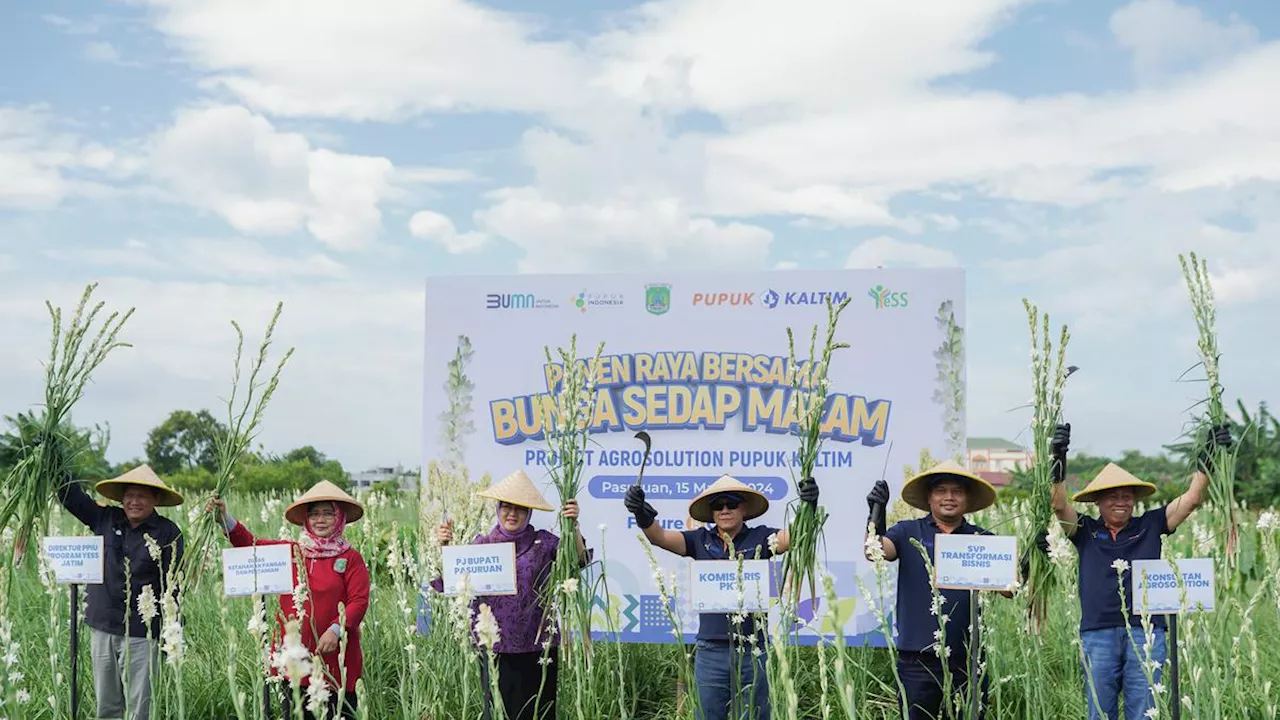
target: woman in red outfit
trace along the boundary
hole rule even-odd
[[[238,547],[258,545],[287,544],[295,546],[294,555],[300,550],[305,561],[307,592],[300,631],[302,644],[314,656],[318,654],[325,664],[325,683],[329,690],[329,717],[336,717],[339,687],[345,675],[345,695],[341,718],[354,720],[357,701],[354,687],[362,675],[363,663],[360,641],[360,625],[368,608],[370,579],[365,560],[343,537],[345,526],[363,517],[363,508],[356,500],[332,483],[323,481],[314,486],[286,509],[285,516],[288,521],[305,529],[300,541],[257,539],[228,513],[225,502],[217,498],[210,501],[207,510],[218,512],[232,545]],[[277,618],[282,635],[286,620],[296,618],[293,594],[279,595],[281,612]],[[292,694],[286,684],[280,698],[283,717],[291,717]],[[340,659],[341,639],[347,635],[346,654]],[[344,621],[339,625],[339,603],[344,605]],[[309,677],[302,677],[304,703]],[[294,584],[298,583],[296,563],[294,563]],[[305,712],[306,719],[312,720],[313,714]]]

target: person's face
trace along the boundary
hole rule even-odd
[[[129,522],[137,523],[141,522],[150,516],[153,512],[157,502],[157,492],[151,488],[142,486],[131,485],[126,488],[122,498],[122,506]]]
[[[716,526],[719,531],[732,535],[743,525],[745,513],[745,507],[740,500],[735,497],[720,496],[712,499],[709,508]]]
[[[1119,527],[1128,523],[1132,516],[1136,499],[1134,491],[1130,488],[1112,488],[1100,494],[1096,500],[1100,515],[1104,522],[1109,525]]]
[[[509,532],[517,532],[521,530],[527,522],[530,512],[528,508],[503,502],[500,502],[498,508],[498,518],[503,528]]]
[[[309,505],[307,518],[309,528],[316,537],[326,538],[332,535],[337,525],[337,506],[331,502],[319,502]]]
[[[967,489],[964,483],[956,480],[943,480],[935,485],[930,491],[929,500],[930,509],[935,518],[951,521],[957,520],[964,515],[967,509]]]

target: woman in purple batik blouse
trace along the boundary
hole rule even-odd
[[[513,542],[515,547],[517,595],[489,596],[472,600],[473,609],[481,602],[488,604],[499,626],[500,638],[494,647],[499,690],[507,717],[511,720],[553,720],[556,716],[556,695],[558,682],[558,639],[553,632],[553,623],[540,599],[561,539],[548,531],[535,529],[529,522],[532,509],[554,510],[521,469],[476,495],[497,501],[495,526],[489,533],[475,536],[471,544]],[[493,716],[488,664],[482,656],[481,671],[485,690],[484,719],[490,720]],[[589,564],[591,555],[580,532],[576,532],[576,543],[582,567]],[[452,522],[438,526],[437,539],[442,546],[453,542]],[[579,515],[576,500],[569,499],[561,510],[563,517],[576,519]],[[443,592],[443,580],[439,576],[430,583],[435,590]],[[544,644],[548,649],[544,678]]]

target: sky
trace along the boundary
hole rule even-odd
[[[112,461],[142,456],[146,433],[178,408],[225,413],[238,320],[253,348],[278,300],[285,303],[276,343],[296,348],[257,439],[271,452],[311,444],[351,469],[421,462],[423,287],[431,276],[511,273],[962,266],[967,286],[969,435],[1016,437],[1025,432],[1031,384],[1025,296],[1071,328],[1070,361],[1080,367],[1065,401],[1076,451],[1157,450],[1178,438],[1205,386],[1178,380],[1197,361],[1194,325],[1177,255],[1195,250],[1208,259],[1217,300],[1223,378],[1229,402],[1280,401],[1275,365],[1280,291],[1280,4],[1270,0],[1100,2],[1096,0],[715,0],[599,1],[325,0],[50,0],[0,5],[0,415],[40,403],[50,324],[44,303],[73,308],[87,282],[110,308],[136,307],[121,348],[98,371],[73,417],[79,425],[110,424]]]

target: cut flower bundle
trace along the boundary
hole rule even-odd
[[[1030,558],[1028,577],[1023,579],[1026,586],[1032,629],[1038,633],[1045,623],[1051,594],[1058,588],[1060,582],[1053,562],[1046,553],[1035,550],[1038,538],[1055,520],[1051,497],[1054,459],[1051,452],[1050,443],[1055,427],[1061,420],[1063,390],[1069,371],[1065,363],[1065,354],[1070,335],[1066,325],[1062,326],[1056,351],[1051,342],[1049,315],[1041,313],[1029,300],[1023,299],[1028,316],[1031,341],[1032,403],[1034,408],[1031,426],[1033,460],[1028,473],[1031,485],[1029,518],[1019,542]]]

